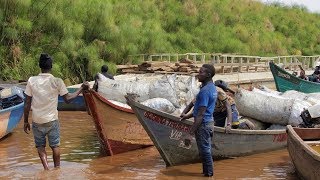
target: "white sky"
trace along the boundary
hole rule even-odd
[[[278,2],[283,3],[287,5],[297,4],[299,5],[303,5],[308,8],[307,9],[311,11],[311,12],[320,13],[320,0],[261,0],[259,1],[266,2]]]

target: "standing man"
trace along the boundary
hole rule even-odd
[[[43,166],[45,170],[49,169],[48,167],[47,154],[45,149],[46,145],[46,136],[48,136],[49,145],[53,151],[53,155],[54,167],[60,167],[60,151],[59,147],[60,143],[60,127],[58,119],[58,113],[57,109],[58,103],[58,95],[63,96],[65,102],[68,103],[79,95],[83,89],[88,89],[89,87],[88,82],[83,83],[81,87],[75,92],[70,95],[62,79],[54,77],[52,74],[50,74],[52,67],[52,58],[47,54],[40,54],[39,65],[41,69],[41,73],[37,76],[30,77],[27,83],[25,91],[26,96],[24,110],[24,130],[28,135],[30,130],[30,125],[28,120],[29,114],[30,109],[32,109],[32,129],[34,137],[35,145],[38,151],[38,154],[41,160]]]
[[[201,156],[204,176],[210,177],[213,176],[213,162],[211,149],[212,149],[211,145],[213,133],[213,113],[215,108],[215,104],[217,99],[217,91],[212,79],[215,74],[215,69],[213,65],[207,64],[203,64],[199,71],[198,79],[202,84],[199,92],[194,103],[194,107],[192,116],[194,117],[194,122],[190,130],[191,135],[195,134],[195,136],[200,156]],[[190,117],[187,113],[191,110],[192,102],[185,109],[181,115],[181,121]]]

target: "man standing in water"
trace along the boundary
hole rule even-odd
[[[199,92],[196,98],[193,111],[194,122],[190,130],[191,135],[195,134],[195,136],[200,156],[201,156],[204,176],[210,177],[213,176],[213,162],[211,150],[211,142],[213,134],[213,117],[212,115],[215,108],[217,97],[217,91],[212,79],[215,74],[215,69],[213,65],[207,64],[203,64],[199,71],[198,79],[202,84]],[[181,116],[181,120],[187,119],[189,115],[187,115],[191,108],[186,107]]]
[[[34,137],[35,145],[38,151],[38,154],[41,160],[43,166],[45,170],[49,169],[48,167],[47,154],[45,149],[46,145],[46,136],[48,136],[49,145],[53,151],[53,155],[54,167],[60,167],[60,151],[59,147],[60,143],[60,127],[58,119],[58,113],[57,109],[58,103],[58,95],[63,96],[65,102],[68,103],[75,98],[80,94],[82,90],[90,88],[88,82],[83,83],[81,87],[75,92],[70,95],[62,79],[54,77],[52,74],[50,74],[52,67],[52,58],[47,54],[40,54],[39,65],[41,69],[41,73],[37,76],[30,77],[27,84],[25,91],[26,96],[24,110],[24,130],[28,135],[30,130],[30,125],[28,120],[29,114],[30,109],[32,109],[32,129]]]

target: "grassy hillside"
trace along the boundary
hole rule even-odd
[[[320,15],[308,13],[306,9],[298,6],[292,7],[287,7],[280,4],[265,5],[259,2],[251,0],[139,0],[132,1],[121,0],[0,0],[0,79],[25,79],[39,72],[37,63],[40,52],[46,52],[52,55],[55,60],[53,71],[55,75],[75,83],[85,79],[90,80],[102,64],[108,64],[112,72],[115,73],[115,64],[125,64],[128,60],[128,55],[154,53],[214,52],[223,53],[234,53],[263,56],[274,55],[307,55],[320,54]]]

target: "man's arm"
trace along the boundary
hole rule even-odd
[[[188,119],[192,117],[192,113],[187,114],[192,108],[194,105],[194,103],[192,102],[190,102],[183,111],[180,116],[180,120],[183,120]]]
[[[231,130],[232,118],[232,113],[231,106],[228,100],[227,99],[224,103],[227,111],[227,124],[225,128],[226,132],[229,132]]]
[[[29,134],[30,129],[30,125],[28,121],[29,114],[31,107],[32,97],[27,95],[26,96],[24,104],[24,129],[25,133]]]
[[[63,94],[63,98],[66,103],[69,103],[79,95],[82,91],[83,90],[87,90],[89,88],[89,84],[88,82],[84,82],[81,86],[76,92],[72,93],[68,93],[64,95]]]
[[[198,113],[195,118],[195,122],[193,124],[190,130],[190,134],[194,134],[198,128],[201,124],[203,120],[204,115],[207,107],[203,106],[202,106],[200,107],[199,108]]]

